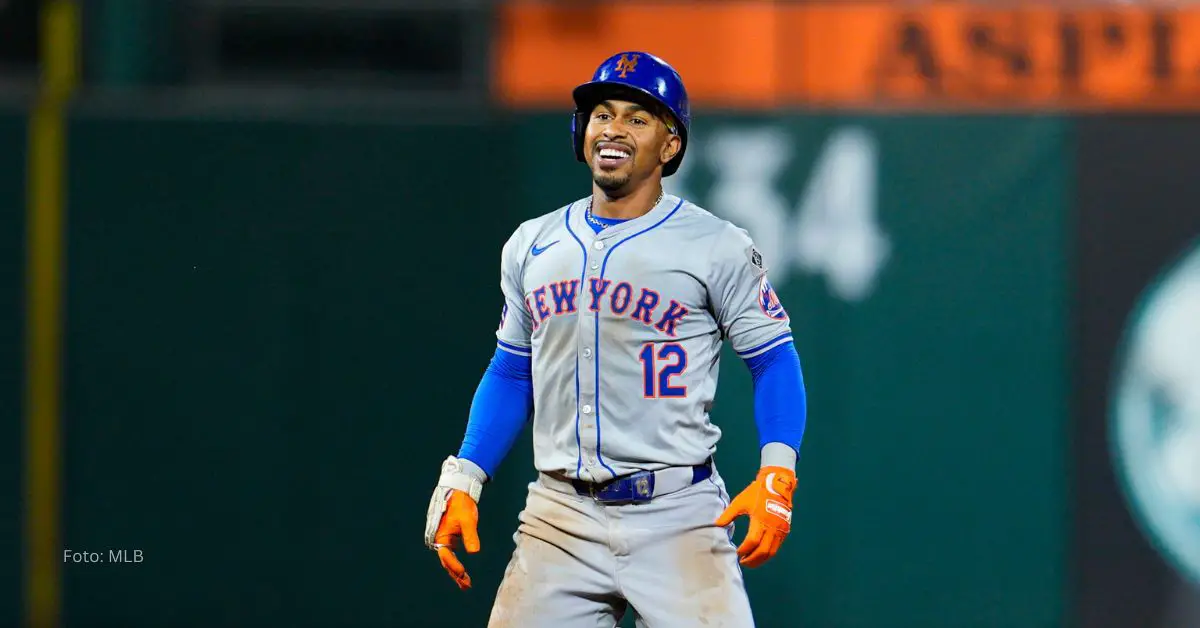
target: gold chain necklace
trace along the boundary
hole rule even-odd
[[[587,222],[602,230],[610,225],[600,221],[594,217],[591,210],[592,206],[592,199],[589,197],[587,209],[585,211],[585,218]],[[652,205],[651,209],[657,206],[661,201],[665,195],[665,191],[660,191],[660,194],[656,200]]]

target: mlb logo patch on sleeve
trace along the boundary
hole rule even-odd
[[[751,265],[764,272],[767,270],[762,255],[755,247],[751,246],[749,250],[749,257]]]

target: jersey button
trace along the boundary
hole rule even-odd
[[[581,409],[584,414],[590,414],[592,409],[590,405],[583,405]]]
[[[596,270],[599,269],[599,263],[593,262],[590,267],[592,270]]]
[[[585,358],[590,358],[592,353],[591,349],[590,348],[586,348],[583,350],[583,354]]]
[[[600,240],[596,240],[593,245],[594,249],[600,250],[604,248],[604,242]]]

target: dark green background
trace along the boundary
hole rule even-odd
[[[23,246],[26,221],[25,190],[26,118],[8,108],[0,113],[0,169],[0,234],[0,361],[0,416],[8,418],[0,421],[0,476],[4,482],[4,494],[13,498],[0,500],[0,601],[0,621],[11,624],[20,612],[22,585],[22,499],[23,429],[21,419],[24,378],[24,284],[25,251]]]
[[[476,123],[265,122],[77,116],[71,130],[64,544],[77,550],[142,549],[144,564],[65,566],[66,620],[73,626],[483,626],[531,475],[528,433],[507,460],[482,501],[482,553],[468,560],[477,588],[459,594],[421,542],[425,508],[440,460],[457,449],[474,387],[490,356],[499,306],[499,248],[516,224],[588,193],[587,174],[570,157],[565,116],[528,115]],[[792,317],[809,391],[809,426],[799,473],[795,531],[777,560],[747,575],[760,626],[917,627],[1060,626],[1066,583],[1067,270],[1072,137],[1058,118],[703,116],[695,128],[686,185],[708,209],[712,174],[704,139],[723,127],[774,128],[796,147],[777,187],[794,206],[825,137],[847,124],[861,125],[879,143],[879,222],[892,241],[892,255],[869,299],[851,304],[831,296],[823,277],[799,274],[777,287]],[[713,419],[726,430],[718,462],[732,490],[751,480],[757,461],[749,376],[729,353]]]

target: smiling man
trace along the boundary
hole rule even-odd
[[[576,88],[572,136],[577,159],[587,164],[593,180],[591,195],[519,226],[503,247],[501,265],[502,305],[496,352],[476,392],[459,454],[446,459],[427,512],[425,541],[460,588],[469,588],[471,579],[452,549],[460,538],[468,554],[479,551],[477,503],[484,487],[531,416],[537,479],[531,483],[515,540],[516,547],[493,606],[490,626],[612,628],[631,608],[638,625],[653,628],[706,626],[747,627],[754,623],[740,566],[756,567],[775,555],[790,529],[796,463],[806,420],[803,378],[787,314],[767,278],[767,266],[745,231],[685,200],[663,193],[662,179],[678,170],[688,143],[690,110],[680,75],[662,60],[645,52],[623,52],[603,62],[590,81]],[[755,482],[731,501],[712,460],[722,431],[708,420],[717,385],[719,355],[727,340],[753,375],[761,464]],[[740,546],[733,545],[733,520],[747,514],[750,528]]]

